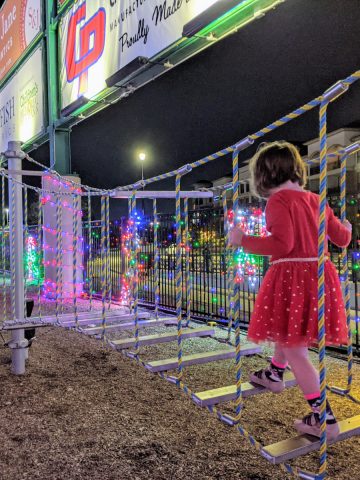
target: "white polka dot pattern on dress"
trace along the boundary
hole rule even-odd
[[[249,338],[256,338],[258,342],[276,340],[285,345],[310,344],[317,344],[318,305],[317,296],[317,264],[310,264],[304,269],[295,262],[291,265],[283,263],[272,266],[269,270],[257,296],[249,329]],[[327,344],[347,343],[346,320],[343,301],[341,295],[341,288],[335,268],[327,261],[325,269],[325,316],[326,338]]]

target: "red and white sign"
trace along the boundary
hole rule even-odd
[[[61,80],[62,108],[72,103],[81,95],[91,98],[106,87],[105,80],[139,56],[150,58],[181,39],[183,27],[188,22],[214,4],[218,0],[107,0],[84,0],[75,3],[62,19],[59,31],[61,48]]]
[[[7,0],[0,11],[0,82],[20,58],[34,39],[40,32],[42,28],[42,20],[41,0]]]

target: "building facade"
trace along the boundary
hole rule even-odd
[[[340,213],[340,157],[334,153],[356,141],[360,141],[360,129],[352,128],[344,128],[332,132],[328,134],[328,170],[327,174],[329,203],[338,216]],[[347,162],[347,173],[346,177],[347,189],[347,217],[353,225],[354,239],[360,239],[360,151],[349,156]],[[304,143],[308,153],[303,158],[308,164],[308,180],[306,188],[313,192],[317,193],[319,189],[319,158],[320,150],[319,139],[317,138]],[[251,194],[250,184],[249,159],[239,169],[239,180],[240,184],[239,201],[244,205],[250,205],[259,206],[259,200]],[[214,188],[220,192],[222,186],[226,185],[232,182],[232,175],[230,173],[211,182],[199,182],[193,187],[200,188]],[[193,208],[209,207],[211,204],[220,205],[220,197],[215,197],[212,203],[206,198],[201,205],[193,204]],[[230,201],[232,197],[232,192],[230,188],[226,194]]]

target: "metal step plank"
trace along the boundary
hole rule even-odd
[[[71,319],[69,315],[65,319],[62,315],[58,317],[59,322],[57,324],[57,319],[55,315],[51,316],[37,317],[30,317],[30,319],[23,322],[11,323],[13,322],[6,322],[1,326],[0,330],[13,330],[26,328],[43,327],[55,325],[55,324],[65,328],[77,326],[74,318],[74,314],[71,314]],[[101,324],[102,319],[97,312],[95,316],[93,312],[83,312],[84,314],[82,318],[78,318],[78,324],[86,327],[88,324],[92,325]],[[134,314],[117,314],[114,312],[106,314],[106,323],[110,325],[113,322],[129,321],[134,319]],[[150,312],[139,312],[139,319],[146,319],[150,318]]]
[[[24,329],[29,329],[54,326],[53,325],[53,323],[37,323],[26,322],[22,323],[18,323],[11,325],[6,325],[1,326],[0,331],[8,331]]]
[[[106,323],[118,322],[134,320],[134,314],[121,314],[117,315],[113,313],[109,312],[106,315]],[[99,315],[93,316],[90,311],[87,316],[78,320],[79,325],[83,325],[86,327],[87,324],[101,324],[102,320],[101,316],[97,316]],[[75,320],[73,315],[72,319],[67,320],[63,320],[59,316],[60,323],[59,321],[60,326],[67,327],[75,326],[76,324]],[[139,319],[146,319],[150,318],[150,312],[139,312]]]
[[[301,435],[263,447],[261,451],[262,456],[274,464],[282,463],[317,450],[320,448],[320,442],[319,438],[307,434],[305,435]],[[339,421],[340,433],[336,439],[328,442],[329,445],[349,438],[353,436],[360,435],[360,415]]]
[[[194,393],[192,397],[195,403],[201,407],[209,406],[234,400],[236,396],[236,385],[230,385],[225,387]],[[254,384],[250,382],[246,382],[242,384],[242,397],[245,398],[255,395],[269,392],[269,390],[262,386]],[[289,388],[295,386],[297,383],[292,373],[290,372],[285,372],[284,378],[285,388]]]
[[[90,317],[94,318],[101,318],[102,314],[101,310],[94,311],[94,310],[90,311],[89,310],[85,311],[78,311],[78,319],[81,320],[85,317],[86,318]],[[112,309],[107,311],[107,316],[116,316],[125,317],[134,314],[132,314],[120,309]],[[59,315],[59,319],[65,321],[73,321],[74,317],[74,311],[69,313],[64,313]],[[51,320],[55,318],[55,313],[52,315],[42,315],[41,321]],[[145,314],[150,316],[150,312],[140,312]],[[39,316],[32,316],[31,318],[39,319]]]
[[[230,359],[235,357],[235,348],[215,351],[208,352],[210,351],[189,355],[184,355],[182,363],[184,367],[196,364],[203,364],[223,360]],[[166,359],[148,362],[146,365],[147,369],[153,372],[158,372],[176,369],[178,365],[178,359],[176,357]],[[262,348],[257,345],[253,344],[246,344],[241,349],[241,355],[243,356],[257,354],[262,352]]]
[[[153,345],[163,343],[171,342],[177,340],[177,331],[170,333],[158,334],[139,337],[139,346],[148,345]],[[185,339],[188,338],[208,336],[211,336],[215,334],[215,330],[206,326],[201,328],[193,329],[184,329],[182,337]],[[122,349],[131,348],[135,346],[135,338],[128,338],[126,339],[114,340],[110,343],[118,349]]]
[[[10,322],[6,322],[1,326],[0,330],[14,330],[26,328],[31,328],[46,327],[56,325],[66,328],[75,327],[76,323],[74,319],[74,315],[72,313],[72,320],[63,319],[60,315],[58,323],[56,316],[49,316],[38,318],[40,317],[31,317],[23,322],[18,322],[14,323]],[[111,312],[106,318],[106,322],[109,326],[114,322],[128,321],[134,319],[134,314],[121,314],[117,315]],[[79,326],[84,325],[85,328],[88,324],[93,325],[99,324],[102,322],[102,318],[98,316],[94,317],[91,312],[87,312],[86,318],[79,318],[78,321]],[[140,319],[148,319],[151,315],[147,312],[142,312],[138,314]],[[97,328],[101,330],[101,326]]]
[[[166,324],[172,325],[176,325],[177,321],[174,317],[162,317],[164,318],[145,320],[140,320],[138,324],[140,328],[147,328],[154,327]],[[136,326],[134,322],[128,322],[124,323],[120,323],[106,324],[105,330],[127,330],[132,329]],[[102,326],[97,326],[95,327],[83,328],[83,333],[90,335],[95,335],[102,332]]]

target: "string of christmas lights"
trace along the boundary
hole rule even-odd
[[[39,251],[39,246],[36,237],[32,235],[28,235],[25,239],[25,246],[24,263],[27,267],[26,270],[26,282],[28,286],[33,284],[38,285],[42,281],[41,274],[41,255]]]
[[[81,295],[83,291],[83,285],[84,267],[83,263],[84,243],[81,226],[81,220],[83,216],[79,200],[83,190],[74,184],[65,180],[49,175],[43,176],[48,191],[42,193],[40,201],[44,211],[45,224],[42,225],[43,239],[42,249],[44,253],[43,265],[46,270],[42,293],[44,297],[63,302],[64,298],[74,298],[74,292]],[[61,280],[61,298],[59,298],[59,289],[52,269],[61,270],[60,278],[67,278],[66,282]],[[74,254],[74,243],[76,247],[77,262],[75,275],[78,280],[74,283],[70,278],[70,273],[74,275],[74,264],[70,259]],[[57,218],[56,211],[60,207],[62,214],[62,221],[60,225],[56,224]],[[78,219],[75,225],[79,225],[79,231],[74,231],[74,219]],[[60,245],[61,252],[58,251]]]

